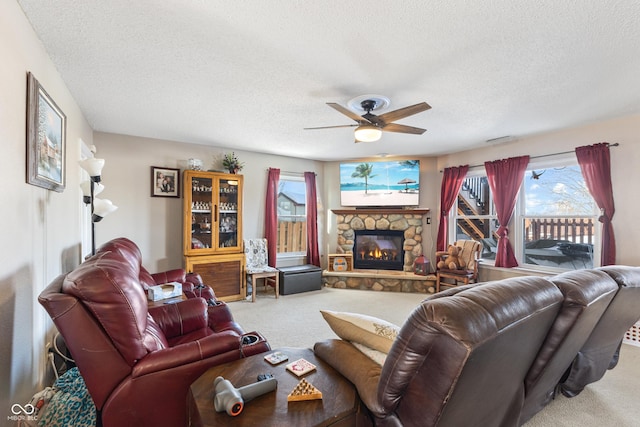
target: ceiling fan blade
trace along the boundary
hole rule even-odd
[[[379,119],[386,123],[388,123],[410,116],[427,110],[431,108],[431,106],[425,102],[421,103],[399,109],[379,115],[378,118]]]
[[[310,127],[302,128],[305,130],[314,130],[321,129],[340,128],[351,127],[355,127],[360,126],[357,124],[351,124],[347,125],[340,125],[330,126],[314,127]]]
[[[339,112],[356,121],[357,122],[367,122],[369,121],[348,109],[336,103],[328,103],[326,104],[333,108]]]
[[[427,130],[425,129],[410,126],[393,123],[390,123],[382,127],[383,132],[384,131],[400,133],[415,134],[421,135]]]

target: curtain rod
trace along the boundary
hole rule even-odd
[[[575,149],[571,151],[567,151],[535,156],[531,156],[530,159],[535,159],[548,157],[560,155],[567,154],[575,153]],[[619,146],[619,143],[607,143],[608,147],[615,147]],[[482,164],[480,165],[473,165],[469,166],[469,169],[474,168],[483,167],[486,165]],[[444,170],[440,170],[441,174]]]
[[[304,177],[304,172],[300,172],[284,171],[281,170],[280,173],[288,175]],[[313,173],[316,175],[317,175],[315,172]]]

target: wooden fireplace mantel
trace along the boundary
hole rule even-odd
[[[379,208],[366,208],[364,209],[334,209],[330,210],[335,214],[340,215],[359,215],[382,214],[413,214],[424,215],[430,212],[430,209],[426,208],[412,209],[401,209]]]

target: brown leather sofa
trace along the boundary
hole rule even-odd
[[[640,315],[640,268],[631,268],[619,266],[610,266],[599,269],[614,279],[619,288],[613,300],[594,328],[589,337],[580,350],[562,379],[559,388],[563,395],[570,397],[576,396],[589,384],[600,380],[608,370],[612,369],[617,365],[621,343],[626,331],[637,322]]]
[[[427,298],[415,309],[401,328],[382,367],[345,340],[326,340],[315,344],[314,352],[354,383],[369,413],[370,424],[378,426],[520,426],[539,411],[555,396],[559,383],[563,382],[583,351],[603,319],[610,317],[616,328],[609,323],[601,326],[617,345],[625,332],[615,319],[619,309],[614,303],[622,288],[612,277],[625,281],[626,288],[640,286],[640,267],[618,267],[613,270],[601,269],[577,271],[551,277],[522,277],[450,289]],[[602,358],[611,360],[616,347],[609,344]],[[636,310],[633,324],[640,315]]]
[[[268,344],[258,332],[244,334],[232,328],[217,332],[208,323],[208,306],[204,298],[193,298],[173,304],[149,307],[141,281],[141,266],[119,251],[104,250],[90,258],[69,274],[58,277],[40,294],[39,301],[49,314],[62,336],[84,379],[103,426],[184,426],[188,424],[186,402],[190,384],[210,367],[269,349]]]
[[[546,338],[525,378],[525,398],[519,419],[519,424],[523,424],[546,406],[555,397],[558,384],[562,379],[568,367],[576,356],[618,291],[618,286],[606,273],[595,270],[578,270],[552,277],[548,279],[559,288],[564,297],[562,306],[553,324],[549,330]]]

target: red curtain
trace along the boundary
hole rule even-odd
[[[514,267],[518,266],[516,258],[508,237],[508,229],[507,225],[511,219],[517,198],[518,192],[523,180],[525,171],[529,161],[529,156],[519,157],[499,160],[491,162],[485,162],[485,167],[489,184],[493,195],[496,212],[500,225],[497,231],[498,239],[497,252],[495,262],[495,266],[502,267]]]
[[[277,231],[278,227],[277,206],[277,202],[279,181],[280,169],[274,168],[269,168],[267,184],[265,210],[265,236],[267,240],[268,265],[272,267],[276,267],[277,255]]]
[[[615,211],[611,179],[609,143],[599,143],[589,146],[578,147],[575,149],[577,159],[587,186],[590,192],[601,212],[599,219],[603,226],[601,253],[601,265],[603,266],[615,264],[616,254],[616,249],[614,231],[611,221],[614,215]]]
[[[445,250],[447,243],[448,215],[450,210],[457,199],[458,194],[466,176],[468,169],[468,165],[462,165],[464,166],[445,168],[441,188],[441,200],[440,204],[441,208],[439,222],[436,250],[441,251]]]
[[[306,187],[306,205],[307,227],[307,263],[320,267],[320,259],[318,245],[317,211],[316,174],[312,172],[305,172],[304,175]]]

